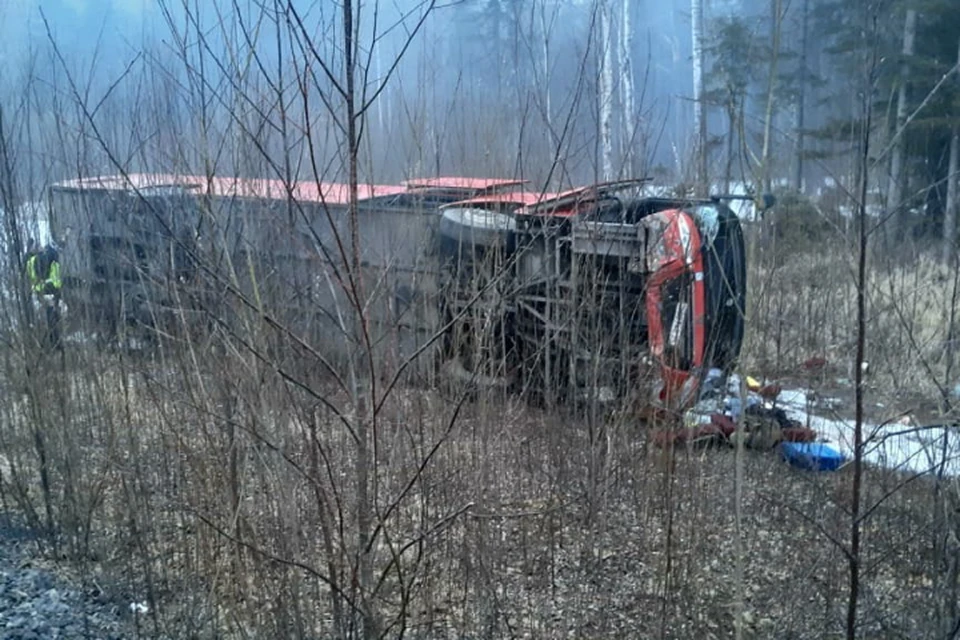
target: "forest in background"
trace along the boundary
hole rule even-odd
[[[879,56],[872,91],[875,102],[872,205],[897,212],[898,226],[939,238],[945,222],[958,84],[953,73],[960,49],[955,9],[949,1],[884,2],[870,43],[862,33],[871,2],[714,0],[655,3],[621,1],[473,0],[435,5],[410,43],[398,21],[420,3],[389,3],[360,24],[359,38],[371,41],[369,30],[380,29],[375,43],[364,42],[364,83],[391,78],[366,117],[364,133],[365,181],[390,182],[417,175],[457,174],[504,175],[568,184],[608,177],[652,174],[667,182],[766,183],[827,199],[853,184],[858,121],[857,52],[871,46]],[[230,5],[129,3],[51,3],[7,5],[4,81],[7,120],[27,119],[9,139],[20,151],[16,165],[24,189],[35,198],[48,180],[74,177],[80,166],[109,173],[111,164],[97,149],[59,146],[54,119],[75,129],[83,124],[66,83],[72,77],[86,102],[98,106],[95,120],[115,137],[121,157],[145,171],[200,130],[214,148],[242,145],[229,131],[238,123],[228,114],[240,112],[253,130],[268,127],[277,105],[234,107],[241,90],[269,101],[269,82],[284,72],[275,26],[258,18],[256,8],[232,11]],[[259,175],[270,172],[267,166],[243,166],[221,151],[220,172]],[[222,65],[204,65],[205,88],[190,82],[203,58],[226,51],[236,53]],[[201,153],[180,153],[185,172],[202,173]],[[327,148],[312,149],[329,163],[337,151],[333,139]],[[144,104],[164,117],[140,123]],[[329,89],[329,78],[317,77],[316,99]],[[151,147],[145,147],[133,131],[151,131]],[[295,142],[286,153],[301,157],[308,152]],[[319,7],[316,16],[328,21],[332,10]],[[239,54],[256,50],[257,66]],[[320,41],[335,35],[324,26]]]
[[[0,6],[7,38],[0,63],[0,193],[8,262],[3,332],[0,503],[43,532],[42,551],[73,562],[87,580],[119,598],[150,603],[141,631],[148,637],[918,637],[956,637],[960,486],[943,470],[953,449],[945,436],[931,453],[940,471],[921,475],[857,464],[834,476],[787,475],[776,459],[734,451],[661,453],[646,446],[647,425],[628,406],[580,417],[534,410],[518,398],[443,388],[405,375],[407,362],[374,362],[364,332],[343,332],[356,353],[343,375],[330,370],[321,351],[280,324],[236,281],[247,265],[206,266],[231,303],[231,321],[200,337],[185,324],[150,355],[81,346],[51,363],[26,330],[18,260],[32,221],[17,218],[54,181],[105,174],[159,172],[359,183],[448,174],[519,177],[556,189],[596,180],[648,174],[676,189],[774,191],[780,204],[747,226],[750,278],[744,370],[764,379],[784,379],[849,398],[836,417],[889,422],[907,415],[955,421],[956,212],[960,149],[960,20],[950,0],[808,0],[656,2],[497,0],[317,3],[162,0],[155,3],[69,3],[21,1]],[[347,315],[362,329],[376,278],[364,277],[356,247],[347,241],[334,257]],[[829,364],[817,375],[797,371],[812,356]],[[111,12],[130,4],[121,27]]]

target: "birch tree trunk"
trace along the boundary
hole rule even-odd
[[[550,39],[549,35],[552,30],[553,18],[548,26],[546,15],[546,3],[542,3],[540,7],[540,22],[542,42],[543,70],[543,85],[545,97],[545,113],[548,130],[553,131],[551,92],[551,83],[552,69],[550,45]]]
[[[635,165],[636,157],[634,153],[636,127],[634,107],[634,81],[632,60],[633,32],[631,21],[631,12],[632,0],[623,0],[619,46],[619,62],[621,89],[623,128],[622,132],[624,143],[624,161],[629,170],[631,175],[635,175],[637,169]]]
[[[770,191],[772,181],[770,164],[772,137],[772,127],[775,109],[777,85],[777,79],[782,29],[783,5],[782,0],[772,0],[771,5],[771,55],[768,78],[763,138],[763,145],[761,155],[761,188],[766,191]]]
[[[612,130],[613,108],[613,56],[610,11],[607,0],[600,0],[599,5],[601,24],[600,42],[601,52],[600,89],[600,128],[602,163],[602,179],[606,181],[612,180],[614,176],[613,161],[613,141]]]
[[[805,109],[807,82],[807,71],[809,28],[809,0],[803,0],[801,21],[800,66],[800,80],[797,103],[796,138],[796,153],[794,183],[795,189],[799,192],[803,191],[805,142]]]
[[[894,212],[894,232],[890,237],[901,237],[906,230],[906,216],[902,205],[904,146],[904,135],[899,135],[892,150],[887,198],[887,207]],[[908,115],[907,94],[910,68],[906,59],[913,54],[917,19],[916,9],[907,9],[905,21],[902,52],[903,58],[900,68],[900,79],[897,97],[896,128],[898,132],[905,126]]]
[[[955,250],[956,227],[958,204],[957,195],[960,167],[960,126],[953,124],[949,156],[946,203],[944,215],[942,260],[944,264],[950,264]],[[960,65],[960,47],[958,47],[958,65]]]
[[[704,88],[703,65],[704,48],[703,43],[703,0],[691,0],[693,68],[694,126],[697,137],[695,145],[696,190],[702,194],[709,190],[707,182],[707,159],[706,154],[707,126],[703,101]]]
[[[943,264],[950,264],[955,245],[957,209],[957,186],[958,179],[957,175],[960,170],[960,127],[953,125],[949,157],[947,191],[945,207],[943,233]]]

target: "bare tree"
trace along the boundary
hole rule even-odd
[[[865,372],[867,333],[868,257],[869,220],[867,210],[870,176],[868,169],[871,151],[870,143],[873,123],[873,104],[879,56],[877,43],[869,37],[877,33],[881,6],[874,6],[865,17],[864,29],[867,48],[862,71],[863,75],[860,96],[861,125],[859,131],[857,203],[858,231],[856,285],[856,349],[854,363],[855,388],[854,451],[850,514],[850,541],[847,555],[849,574],[849,585],[847,603],[846,636],[849,640],[856,639],[863,556],[862,551],[862,488],[864,468]]]
[[[960,124],[954,123],[952,127],[949,148],[949,156],[947,180],[947,191],[944,215],[942,260],[944,264],[950,264],[955,253],[956,245],[956,222],[960,203],[957,192],[960,179]],[[960,49],[958,55],[957,65],[960,66]]]
[[[703,29],[704,13],[703,0],[691,0],[691,31],[693,54],[693,82],[694,130],[696,138],[694,146],[695,160],[695,173],[697,189],[703,192],[709,189],[707,170],[707,126],[704,99],[704,38]]]
[[[810,0],[804,0],[800,9],[801,31],[799,61],[799,81],[796,109],[796,155],[794,171],[794,188],[798,191],[803,191],[804,185],[805,156],[806,152],[806,105],[809,81],[808,60],[810,12]]]
[[[627,324],[642,332],[642,314],[618,304],[616,288],[590,260],[560,261],[525,299],[547,318],[520,349],[529,371],[557,383],[552,395],[568,396],[572,410],[528,404],[530,384],[521,377],[517,396],[481,386],[513,364],[495,327],[505,314],[501,298],[520,262],[493,257],[472,275],[462,268],[443,272],[464,291],[463,312],[411,337],[409,327],[435,311],[450,290],[436,284],[422,244],[403,235],[429,236],[417,207],[377,208],[411,192],[391,193],[374,206],[364,201],[392,155],[398,171],[429,146],[429,174],[512,166],[511,146],[521,146],[501,125],[465,70],[453,69],[451,87],[432,86],[443,51],[425,43],[414,91],[384,83],[404,78],[393,58],[434,6],[416,2],[401,16],[384,2],[304,8],[282,0],[257,4],[168,2],[170,30],[163,49],[145,51],[110,90],[76,74],[66,53],[54,79],[36,78],[23,108],[54,111],[43,127],[38,184],[103,174],[132,187],[89,190],[78,219],[86,225],[146,225],[163,247],[145,267],[130,242],[115,249],[116,265],[128,272],[121,310],[137,282],[152,289],[143,309],[163,322],[118,327],[151,335],[152,349],[100,349],[84,341],[93,327],[79,310],[68,375],[27,378],[26,340],[4,325],[0,372],[9,394],[0,408],[0,502],[55,530],[63,550],[101,587],[150,600],[150,620],[141,633],[177,637],[603,637],[826,636],[844,632],[846,607],[859,634],[926,634],[930,596],[942,603],[943,633],[955,628],[957,562],[950,563],[956,493],[945,473],[936,505],[926,479],[874,469],[869,460],[873,379],[856,375],[859,465],[837,474],[790,474],[776,455],[679,447],[654,457],[651,429],[680,427],[681,417],[648,412],[636,352],[613,361]],[[921,335],[921,322],[957,306],[943,300],[941,281],[909,264],[887,272],[873,264],[863,181],[845,193],[860,229],[854,245],[829,204],[786,203],[792,217],[819,224],[796,233],[808,244],[777,243],[778,261],[750,261],[752,319],[741,367],[773,376],[814,353],[880,367],[879,347],[927,361],[903,372],[917,388],[949,381],[951,364],[941,364],[943,324]],[[564,93],[540,86],[502,90],[520,109],[497,108],[529,139],[551,130],[536,159],[516,152],[516,171],[561,185],[592,171],[596,102],[588,90],[598,56],[593,24],[577,33],[574,83]],[[5,212],[28,197],[15,175],[27,111],[2,111],[0,185]],[[429,361],[440,336],[479,345],[476,365],[454,384]],[[621,383],[636,404],[575,397],[566,379],[576,368],[588,388]],[[551,40],[526,42],[544,84],[556,62],[556,88],[569,81]],[[857,118],[858,163],[867,163],[871,82],[846,77],[868,121]],[[730,86],[730,131],[743,128],[742,90]],[[804,570],[782,572],[780,550],[799,546]],[[924,581],[938,571],[923,540],[929,533],[941,540],[933,555],[945,561],[933,590]],[[166,234],[167,214],[188,216],[191,234]],[[576,367],[554,354],[561,339],[579,348]],[[399,89],[378,127],[379,101],[391,85]],[[529,22],[550,32],[555,3]],[[575,269],[580,299],[559,297]],[[68,185],[48,191],[61,214]],[[628,137],[611,114],[615,143]],[[166,176],[145,187],[140,171]],[[776,357],[768,360],[760,341],[775,343]],[[855,501],[848,471],[861,473]],[[60,103],[39,100],[48,85]]]
[[[897,99],[895,129],[898,132],[906,126],[909,111],[908,96],[910,69],[909,57],[913,55],[917,21],[917,10],[909,6],[906,11],[903,33],[903,42],[897,91]],[[890,159],[890,175],[887,193],[887,207],[895,212],[894,236],[906,232],[906,220],[902,198],[904,183],[904,137],[900,135],[893,146]]]
[[[633,57],[634,35],[632,23],[632,11],[634,4],[631,0],[623,0],[621,10],[621,18],[619,38],[618,58],[621,96],[622,102],[621,127],[623,144],[625,148],[624,161],[630,175],[634,175],[636,164],[636,123]]]
[[[768,67],[767,85],[765,99],[764,124],[760,162],[760,170],[759,187],[766,191],[771,190],[771,179],[772,175],[771,158],[772,138],[778,88],[778,79],[783,21],[785,12],[783,0],[771,0],[770,8],[771,12],[770,26],[771,32],[770,59]]]
[[[612,28],[611,11],[608,0],[597,0],[600,17],[600,32],[598,42],[600,71],[598,96],[600,116],[601,176],[603,180],[610,180],[614,179],[613,156],[613,122],[614,100],[614,40]]]

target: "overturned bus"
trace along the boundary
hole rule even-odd
[[[398,185],[361,185],[358,190],[357,231],[366,315],[377,356],[393,365],[415,358],[414,370],[473,385],[508,388],[549,399],[570,398],[572,392],[617,396],[648,389],[671,407],[691,404],[702,376],[713,367],[729,372],[739,355],[743,339],[746,281],[744,244],[739,219],[722,198],[695,199],[656,195],[643,179],[596,184],[558,193],[532,191],[521,181],[453,177],[411,180]],[[173,338],[187,325],[200,330],[234,326],[247,314],[269,315],[270,323],[320,346],[335,362],[359,347],[352,338],[348,265],[354,264],[348,210],[349,190],[345,184],[138,174],[72,180],[49,187],[51,226],[61,244],[68,301],[87,325],[108,334],[136,327]]]

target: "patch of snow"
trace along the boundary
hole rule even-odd
[[[50,241],[50,231],[48,207],[44,201],[23,203],[16,209],[20,226],[21,239],[25,249],[29,238],[34,238],[41,247]],[[0,233],[0,248],[5,254],[7,250],[6,243],[6,235],[5,230]],[[6,212],[0,207],[0,216],[6,217]]]
[[[883,205],[876,203],[868,203],[866,207],[865,206],[866,215],[871,218],[880,218],[886,214],[887,210]],[[843,218],[852,219],[859,215],[859,210],[857,207],[849,205],[840,205],[838,208],[839,213]]]
[[[149,612],[149,608],[146,602],[131,602],[129,605],[129,610],[135,614],[145,614]]]
[[[864,460],[869,463],[893,470],[922,474],[939,472],[942,465],[944,476],[960,476],[960,430],[956,427],[936,426],[922,427],[897,422],[883,425],[868,423],[863,424]],[[828,418],[810,413],[811,402],[805,390],[793,389],[783,391],[777,399],[777,405],[784,410],[791,419],[796,420],[817,432],[819,440],[834,445],[849,461],[854,456],[855,425],[853,420]]]

